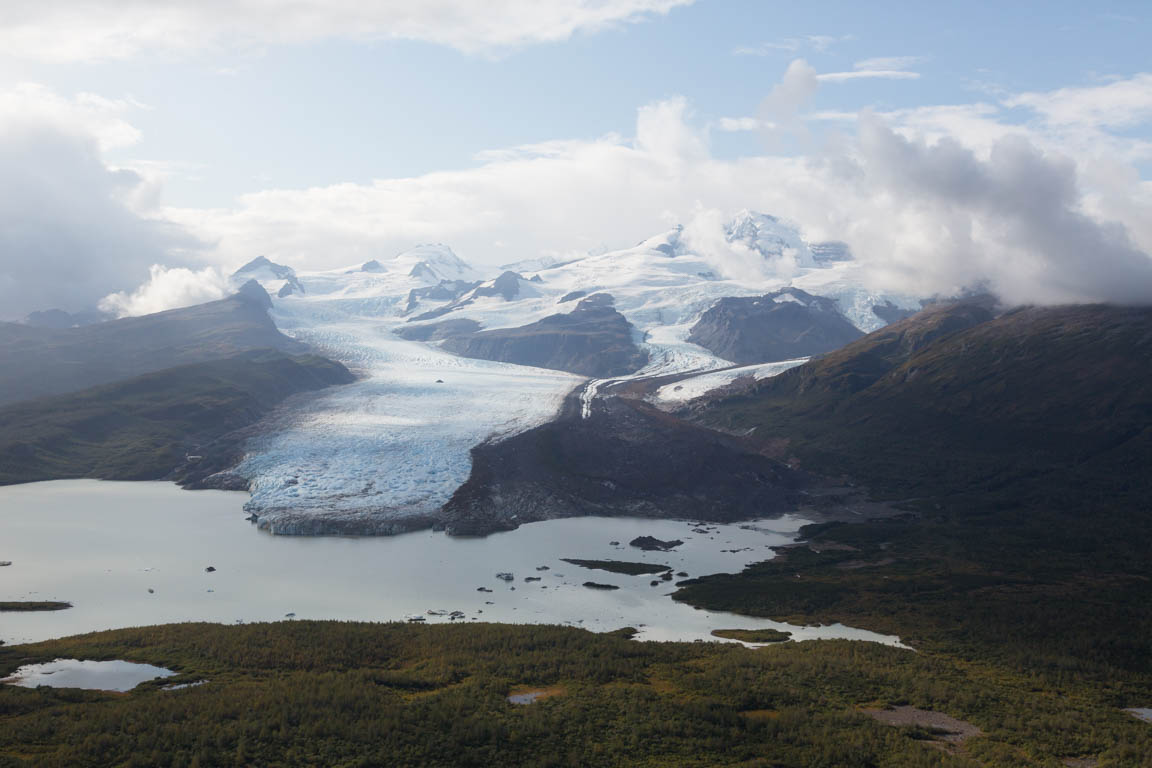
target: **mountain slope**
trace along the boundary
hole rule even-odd
[[[642,368],[647,361],[647,354],[633,342],[631,324],[612,307],[612,298],[606,294],[597,294],[582,300],[572,312],[548,316],[534,323],[514,328],[498,329],[451,336],[444,341],[443,348],[462,356],[564,371],[595,377],[606,377],[630,374]]]
[[[423,245],[389,258],[383,257],[334,269],[296,274],[303,291],[280,295],[283,280],[271,271],[255,277],[273,294],[271,315],[280,329],[357,371],[358,381],[309,401],[293,419],[270,424],[235,469],[253,491],[248,507],[268,529],[278,533],[390,533],[427,524],[469,476],[472,448],[495,437],[508,438],[552,420],[578,379],[561,371],[576,371],[583,375],[648,379],[728,368],[731,362],[686,339],[699,316],[724,297],[763,295],[792,285],[835,302],[837,311],[863,331],[884,325],[872,308],[919,306],[909,297],[879,295],[865,288],[857,262],[817,262],[796,229],[773,217],[745,212],[733,221],[720,246],[700,249],[678,226],[631,247],[531,265],[534,275],[508,269],[496,279],[474,270],[443,245]],[[575,301],[600,293],[614,297],[610,308]],[[614,393],[597,386],[589,390],[590,400]]]
[[[908,513],[893,519],[805,527],[803,544],[738,574],[709,576],[683,583],[677,598],[699,607],[806,622],[836,622],[897,634],[923,653],[947,653],[994,663],[1064,686],[1072,680],[1093,680],[1144,702],[1152,689],[1152,504],[1152,308],[1077,306],[1017,309],[993,318],[987,307],[969,304],[932,307],[826,356],[732,394],[695,402],[690,416],[711,426],[752,434],[766,452],[830,474],[846,474],[880,496],[899,500]],[[1141,764],[1133,755],[1115,764]]]
[[[683,422],[640,401],[616,397],[598,401],[588,414],[582,412],[579,396],[572,395],[558,419],[504,440],[486,442],[472,450],[472,475],[443,508],[442,518],[451,534],[484,534],[539,520],[584,515],[698,519],[727,522],[781,514],[794,508],[806,479],[784,465],[749,450],[746,441]]]
[[[985,305],[963,303],[931,308],[870,335],[827,356],[758,383],[738,395],[694,403],[692,418],[711,426],[752,434],[781,453],[796,456],[813,469],[848,474],[887,495],[965,495],[1020,504],[1058,499],[1062,505],[1141,500],[1152,487],[1146,468],[1152,457],[1152,309],[1102,306],[1023,308],[993,318]]]
[[[176,310],[65,329],[36,328],[0,322],[0,404],[75,391],[174,366],[220,358],[253,349],[277,349],[290,353],[304,353],[306,347],[281,333],[268,315],[269,298],[255,283],[238,294],[222,300]]]
[[[786,288],[758,297],[731,297],[721,299],[705,312],[692,328],[687,340],[705,348],[722,358],[741,364],[772,362],[822,354],[838,348],[864,335],[845,318],[832,300],[815,296],[795,288]]]
[[[78,392],[32,400],[0,408],[0,484],[80,477],[133,480],[159,479],[188,464],[185,455],[202,453],[202,448],[229,432],[254,423],[290,395],[352,381],[352,376],[342,365],[314,356],[288,356],[272,349],[241,354],[230,358],[181,366]]]

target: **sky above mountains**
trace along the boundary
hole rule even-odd
[[[749,207],[790,218],[809,239],[845,239],[880,288],[927,295],[970,287],[990,287],[1014,301],[1152,301],[1152,141],[1152,77],[1144,53],[1152,22],[1146,3],[838,3],[731,2],[724,0],[532,0],[396,2],[224,0],[7,0],[0,5],[0,300],[0,318],[51,307],[79,310],[113,292],[154,286],[156,307],[199,300],[223,290],[219,274],[261,254],[306,270],[383,258],[421,242],[443,241],[476,266],[626,247],[675,223],[688,223],[704,247],[725,248],[718,233],[731,212]]]

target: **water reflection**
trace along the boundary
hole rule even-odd
[[[636,626],[641,640],[710,640],[713,628],[788,629],[796,640],[833,637],[865,639],[895,644],[898,639],[842,626],[794,627],[775,622],[693,609],[669,599],[675,583],[650,574],[635,576],[582,568],[562,558],[607,559],[659,564],[690,575],[738,571],[747,564],[773,557],[771,547],[791,542],[805,521],[791,516],[740,526],[625,518],[578,518],[537,523],[484,538],[455,538],[429,531],[382,538],[272,537],[246,523],[241,508],[247,494],[211,491],[187,492],[167,483],[124,483],[78,480],[0,487],[0,557],[15,562],[0,571],[0,600],[68,600],[76,607],[59,612],[5,614],[0,640],[26,642],[109,628],[186,621],[236,622],[305,619],[400,621],[419,615],[429,623],[459,621],[571,624],[597,631]],[[670,552],[647,552],[627,545],[639,535],[684,542]],[[618,586],[616,590],[589,589],[581,585],[588,581]]]

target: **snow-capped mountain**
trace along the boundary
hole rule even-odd
[[[406,272],[409,276],[430,283],[434,283],[444,280],[459,280],[468,281],[480,279],[482,275],[461,259],[448,246],[441,244],[424,244],[403,252],[392,259],[385,271],[392,272]]]
[[[234,286],[241,286],[251,279],[257,281],[270,295],[284,297],[294,294],[302,293],[303,289],[298,280],[295,271],[290,267],[274,263],[264,256],[259,256],[235,271],[230,278]]]
[[[739,212],[726,227],[725,234],[728,242],[741,244],[753,250],[769,260],[792,258],[798,266],[806,268],[816,267],[816,263],[807,243],[802,239],[795,228],[770,215],[745,210]]]
[[[517,350],[531,350],[532,361],[572,360],[576,370],[595,370],[587,361],[601,343],[618,360],[637,361],[629,379],[706,372],[733,367],[733,361],[688,340],[695,324],[722,299],[773,295],[772,302],[795,302],[802,311],[834,313],[845,327],[868,332],[887,322],[873,308],[889,313],[920,306],[909,297],[877,295],[862,287],[854,261],[818,261],[795,229],[775,217],[743,211],[724,230],[734,257],[745,261],[741,270],[727,270],[723,253],[700,253],[679,226],[655,235],[633,247],[540,266],[529,276],[510,270],[484,276],[444,245],[422,245],[397,255],[333,270],[299,273],[260,257],[239,270],[236,279],[256,279],[273,295],[272,317],[280,329],[343,363],[359,375],[358,382],[325,393],[251,443],[238,472],[251,479],[251,510],[273,531],[307,533],[353,525],[362,532],[393,532],[423,525],[469,476],[471,448],[488,438],[514,434],[551,420],[582,376],[496,360],[520,361]]]

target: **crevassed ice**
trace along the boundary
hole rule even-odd
[[[455,357],[432,344],[404,341],[391,332],[412,316],[445,304],[424,300],[406,317],[408,291],[444,280],[476,279],[477,273],[444,245],[426,245],[369,266],[299,274],[305,294],[274,298],[273,318],[281,329],[349,366],[362,377],[355,384],[329,389],[253,442],[238,471],[252,481],[250,508],[271,524],[282,515],[324,516],[365,515],[386,519],[434,513],[469,478],[471,448],[486,439],[514,434],[550,420],[582,378],[561,372]],[[649,362],[635,377],[713,371],[733,364],[686,340],[699,315],[721,297],[761,295],[789,284],[835,300],[848,319],[866,333],[885,324],[870,308],[889,300],[900,306],[914,306],[908,298],[877,295],[862,286],[856,264],[846,261],[780,276],[766,252],[762,273],[727,278],[716,257],[693,253],[682,244],[676,229],[628,249],[591,255],[558,265],[540,259],[539,282],[520,281],[519,294],[509,301],[502,296],[479,297],[439,319],[471,318],[487,329],[521,326],[576,307],[578,300],[559,303],[561,296],[574,291],[611,293],[616,307],[634,326],[636,342],[649,352]],[[782,221],[750,213],[738,219],[729,235],[761,250],[807,247]],[[658,399],[672,402],[680,392],[663,392]],[[707,379],[687,384],[690,390],[713,383]]]
[[[395,311],[412,284],[406,276],[335,272],[301,276],[309,293],[276,302],[272,314],[279,328],[349,366],[362,378],[349,385],[331,388],[292,414],[291,422],[277,425],[249,444],[248,453],[236,471],[252,481],[249,508],[274,527],[277,517],[290,513],[321,517],[366,514],[385,519],[427,514],[437,510],[469,476],[471,447],[487,439],[528,429],[554,417],[564,398],[582,379],[567,373],[456,357],[431,346],[399,339],[391,330],[404,321]]]

